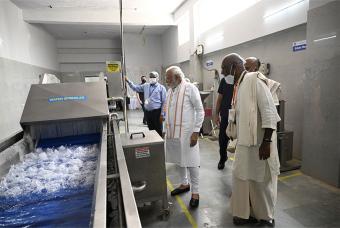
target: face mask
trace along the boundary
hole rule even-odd
[[[233,85],[234,83],[234,76],[229,74],[230,75],[228,75],[224,77],[227,84],[229,84]]]
[[[142,84],[146,83],[146,80],[144,78],[142,81]]]
[[[229,74],[225,76],[226,75],[222,74],[224,77],[227,84],[229,84],[233,85],[234,83],[234,75],[232,75],[232,72],[231,74],[233,66],[231,66],[230,73]]]
[[[157,79],[155,78],[150,78],[149,80],[150,84],[155,84],[157,81]]]

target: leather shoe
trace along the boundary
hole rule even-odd
[[[173,196],[186,192],[190,191],[190,186],[186,187],[188,188],[182,188],[184,189],[177,187],[179,188],[177,188],[172,191],[171,192],[171,196]]]
[[[249,219],[245,219],[237,217],[233,217],[233,224],[237,226],[240,226],[248,224],[253,224],[258,223],[258,220],[253,217],[250,216]]]
[[[189,204],[191,208],[197,208],[199,205],[199,199],[191,198],[191,199]]]
[[[273,219],[271,220],[260,220],[258,224],[257,225],[257,226],[264,227],[275,227],[275,220]]]

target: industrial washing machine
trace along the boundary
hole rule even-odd
[[[85,83],[84,82],[68,83],[38,84],[31,86],[20,122],[24,132],[20,132],[13,136],[0,142],[0,179],[6,175],[14,164],[19,164],[26,153],[30,153],[37,148],[55,148],[61,145],[75,145],[98,144],[98,151],[94,176],[94,182],[91,208],[88,227],[124,227],[139,228],[141,225],[134,197],[119,133],[116,122],[111,114],[109,117],[105,81]],[[110,214],[106,213],[109,206]],[[114,218],[113,222],[110,222],[110,218]],[[40,221],[38,216],[35,221]],[[68,221],[65,217],[62,221]]]

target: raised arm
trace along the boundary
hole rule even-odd
[[[126,82],[127,82],[131,89],[135,91],[136,92],[144,92],[144,86],[145,84],[140,85],[136,85],[130,80],[126,77],[125,78]]]

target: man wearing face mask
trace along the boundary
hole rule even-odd
[[[224,169],[227,158],[227,148],[229,139],[227,135],[226,136],[226,131],[228,123],[228,113],[231,106],[231,102],[233,94],[234,86],[234,76],[229,73],[224,72],[225,74],[221,80],[218,90],[218,95],[216,104],[215,115],[215,124],[219,126],[219,147],[220,159],[218,163],[218,169],[220,170]]]
[[[131,89],[137,92],[144,92],[144,101],[145,115],[147,123],[149,130],[156,130],[158,134],[162,137],[162,120],[164,117],[164,113],[162,112],[166,99],[166,91],[165,87],[158,82],[159,78],[159,74],[155,71],[149,73],[149,83],[139,84],[141,85],[136,85],[126,77],[126,80]]]
[[[192,196],[191,194],[190,206],[195,209],[199,204],[199,174],[200,158],[198,140],[199,132],[203,122],[204,116],[204,110],[198,89],[194,84],[186,82],[182,70],[176,66],[172,66],[166,70],[166,84],[170,87],[167,94],[166,111],[166,161],[170,163],[174,163],[178,165],[180,169],[181,185],[172,191],[170,195],[174,196],[191,190]],[[190,175],[190,184],[188,180],[188,172]]]
[[[259,226],[275,226],[274,217],[274,212],[277,196],[277,182],[280,169],[276,140],[276,130],[277,122],[281,120],[277,113],[271,93],[264,81],[262,79],[261,73],[257,72],[246,72],[243,58],[236,53],[226,55],[222,63],[222,73],[229,72],[235,76],[235,81],[237,90],[236,95],[233,99],[235,102],[235,109],[230,112],[229,119],[235,121],[237,132],[237,143],[232,170],[232,195],[231,206],[234,225],[244,225],[248,223],[259,222]]]

